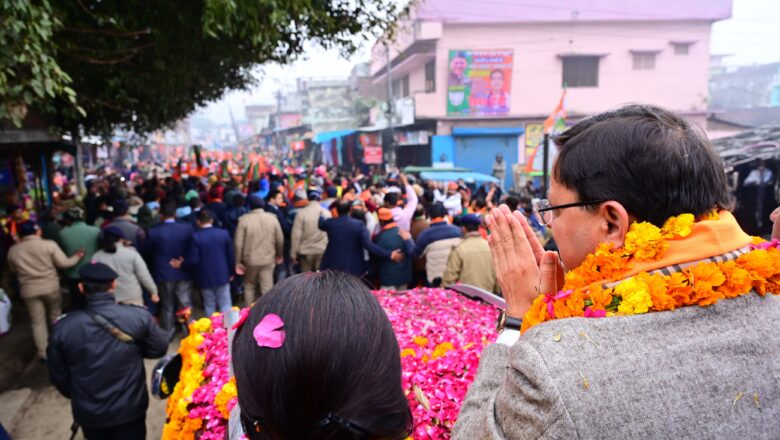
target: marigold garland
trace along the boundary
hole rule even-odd
[[[166,409],[167,419],[162,435],[163,440],[176,439],[188,440],[196,438],[206,440],[222,440],[224,436],[230,412],[237,402],[237,393],[234,379],[230,377],[227,344],[227,331],[222,326],[222,315],[215,314],[210,318],[202,318],[189,325],[190,334],[181,341],[179,352],[182,357],[182,367],[180,378],[168,400]]]
[[[523,319],[522,332],[545,321],[570,317],[598,317],[639,314],[654,311],[667,311],[686,306],[709,306],[722,299],[739,297],[754,290],[762,296],[769,292],[780,295],[780,241],[767,242],[759,238],[753,240],[750,251],[733,260],[719,263],[707,261],[698,263],[670,275],[642,272],[608,287],[602,284],[618,279],[633,268],[633,261],[656,261],[661,260],[669,244],[665,241],[687,237],[691,233],[695,220],[692,214],[683,214],[667,220],[661,229],[646,222],[632,223],[622,248],[616,248],[611,244],[601,244],[593,253],[588,255],[580,266],[566,274],[563,290],[555,294],[539,295]],[[701,220],[718,220],[717,212],[702,216]]]

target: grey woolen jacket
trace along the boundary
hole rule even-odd
[[[452,439],[633,439],[780,439],[780,297],[768,293],[765,297],[750,293],[742,297],[726,299],[707,307],[690,306],[672,311],[596,319],[576,318],[549,321],[531,328],[511,347],[494,343],[483,352],[476,380],[470,388],[453,431]]]

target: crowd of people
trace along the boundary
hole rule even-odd
[[[482,352],[477,378],[471,385],[451,434],[453,439],[624,438],[775,438],[780,431],[776,361],[780,355],[780,339],[773,330],[780,315],[780,242],[757,240],[744,233],[729,210],[733,205],[720,159],[699,130],[677,115],[656,107],[633,105],[587,118],[554,140],[560,149],[553,171],[549,200],[536,201],[534,220],[550,228],[561,254],[545,249],[528,217],[505,204],[485,215],[496,274],[507,306],[498,319],[499,337]],[[411,423],[399,379],[398,347],[389,333],[390,326],[371,295],[351,279],[320,274],[289,279],[258,301],[238,327],[232,346],[239,402],[231,417],[231,438],[407,438]],[[461,220],[467,238],[452,251],[447,264],[479,250],[468,215]],[[418,236],[418,246],[432,240],[445,241],[460,235],[455,226],[437,226],[433,224]],[[265,345],[256,337],[269,317],[273,317],[289,338]],[[405,226],[388,210],[378,209],[383,233]],[[433,219],[446,218],[446,207],[434,204],[429,211]],[[400,239],[380,238],[384,250],[402,246]],[[448,393],[448,383],[439,383],[442,395]]]
[[[497,185],[469,186],[462,182],[419,181],[398,171],[368,175],[298,168],[245,181],[239,174],[222,179],[213,174],[202,176],[143,176],[143,170],[94,176],[87,181],[87,194],[81,201],[62,200],[40,217],[18,206],[9,206],[4,228],[7,263],[19,285],[9,285],[9,292],[17,288],[29,309],[39,356],[45,360],[47,328],[61,313],[59,270],[69,293],[66,310],[80,310],[87,304],[79,289],[79,269],[89,262],[102,262],[118,274],[115,293],[117,303],[147,307],[171,340],[178,324],[191,320],[194,297],[207,314],[228,311],[234,305],[249,306],[281,280],[296,273],[329,269],[340,270],[362,278],[372,288],[402,290],[417,286],[446,286],[463,283],[500,293],[481,217],[501,202],[531,214],[529,198],[502,194]]]
[[[99,394],[85,377],[96,372],[92,358],[104,358],[109,351],[125,377],[137,378],[141,357],[162,357],[178,326],[191,320],[194,302],[201,302],[206,314],[228,311],[234,304],[247,307],[232,343],[239,404],[231,421],[231,438],[407,438],[412,420],[400,383],[399,349],[387,318],[368,288],[403,291],[412,287],[467,284],[500,294],[506,299],[495,344],[486,340],[479,371],[462,407],[452,438],[521,438],[734,437],[771,438],[779,432],[777,403],[780,391],[772,375],[780,344],[772,329],[780,315],[777,265],[773,266],[774,244],[759,245],[742,231],[728,210],[732,206],[723,166],[705,138],[678,115],[652,106],[629,106],[586,119],[555,139],[560,151],[553,168],[549,200],[537,200],[532,185],[522,194],[503,194],[497,185],[470,187],[463,182],[427,182],[399,172],[361,174],[298,168],[256,177],[105,175],[92,179],[82,203],[56,207],[39,218],[13,205],[5,222],[6,259],[29,311],[39,357],[47,359],[53,384],[73,401],[74,415],[90,438],[111,438],[112,432],[131,432],[141,437],[147,390],[125,385],[116,374],[104,388],[125,397],[122,410],[89,402]],[[60,313],[60,269],[69,292],[69,314],[47,335],[47,328]]]

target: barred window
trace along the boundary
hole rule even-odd
[[[655,69],[656,52],[633,52],[633,70],[651,70]]]
[[[563,64],[563,75],[562,82],[565,87],[598,87],[599,65],[599,61],[600,57],[596,56],[566,56],[562,58]]]

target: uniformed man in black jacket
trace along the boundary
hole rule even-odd
[[[105,264],[94,263],[83,266],[79,271],[81,291],[87,295],[87,308],[64,315],[53,327],[47,352],[50,380],[65,397],[70,398],[74,420],[82,427],[86,439],[144,439],[146,434],[145,420],[148,403],[144,358],[158,358],[164,356],[169,345],[165,335],[145,309],[137,306],[116,304],[113,292],[117,273]]]

